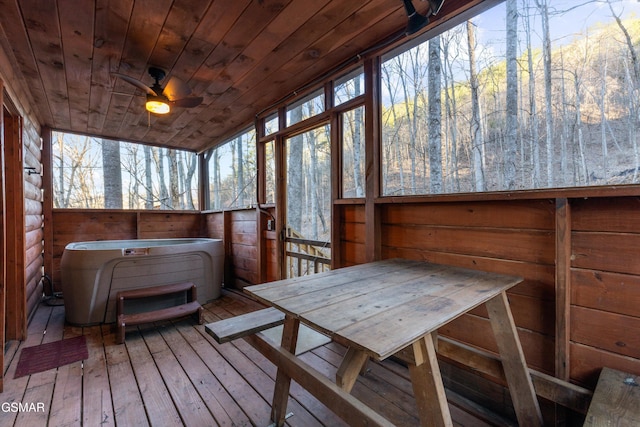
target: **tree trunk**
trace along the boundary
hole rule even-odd
[[[178,171],[176,151],[173,149],[167,149],[167,155],[169,167],[169,177],[170,195],[171,209],[180,209],[180,197],[179,184],[180,180],[178,175]]]
[[[243,144],[242,135],[237,138],[237,160],[238,168],[237,172],[238,176],[238,182],[237,182],[239,194],[239,200],[238,202],[239,206],[244,207],[248,204],[246,200],[244,169]]]
[[[288,139],[288,150],[289,154],[287,164],[287,221],[288,225],[299,231],[302,227],[302,209],[305,202],[305,196],[303,190],[303,138],[301,134]],[[300,106],[291,111],[292,117],[292,122],[296,123],[302,119],[302,107]]]
[[[480,118],[479,91],[479,85],[476,71],[475,54],[475,30],[472,22],[468,19],[467,24],[467,29],[469,60],[472,111],[471,124],[471,139],[473,162],[474,190],[480,192],[485,191],[485,187],[483,165],[483,147],[484,143]]]
[[[442,122],[441,94],[442,90],[441,86],[442,74],[440,40],[440,35],[429,40],[428,96],[428,109],[429,113],[428,128],[429,142],[428,144],[430,191],[434,195],[443,191],[442,164]]]
[[[506,61],[507,71],[506,110],[506,131],[505,152],[503,156],[504,189],[512,190],[516,188],[516,164],[518,121],[518,85],[517,60],[518,56],[517,47],[518,36],[517,32],[518,16],[517,0],[507,0],[506,6],[507,8],[507,40]]]
[[[543,58],[545,89],[545,119],[546,139],[547,187],[553,187],[554,183],[554,177],[553,162],[554,158],[553,141],[553,116],[552,93],[551,58],[551,46],[548,9],[547,0],[535,0],[541,15],[543,42]]]
[[[122,170],[120,160],[120,145],[119,141],[115,141],[104,139],[101,140],[102,150],[104,195],[104,207],[107,209],[122,209],[123,205],[122,178],[121,172]]]
[[[146,192],[145,201],[145,209],[153,209],[154,205],[153,187],[151,166],[152,164],[152,150],[150,146],[146,145],[144,147],[144,160],[145,166],[144,170],[145,178],[145,188]]]
[[[529,97],[529,102],[531,137],[530,136],[531,145],[533,173],[532,180],[532,188],[541,188],[541,167],[538,129],[539,125],[536,103],[536,92],[535,73],[533,61],[533,56],[531,38],[530,16],[528,14],[525,23],[525,28],[527,43],[527,54],[529,79],[528,83]]]

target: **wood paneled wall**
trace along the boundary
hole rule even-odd
[[[570,297],[565,332],[569,338],[567,354],[557,355],[556,338],[556,198],[503,201],[426,202],[392,203],[377,202],[381,217],[381,252],[383,258],[404,257],[523,276],[525,281],[509,292],[509,299],[529,366],[539,372],[556,375],[555,358],[567,360],[570,382],[594,389],[601,367],[606,366],[640,374],[640,275],[640,197],[568,198],[570,237],[569,247],[570,271],[567,281]],[[479,308],[441,329],[441,335],[489,353],[498,353],[484,308]],[[342,265],[361,264],[364,244],[365,205],[344,205],[341,229]]]
[[[592,387],[596,384],[601,367],[606,366],[633,373],[640,374],[640,197],[611,199],[581,199],[571,201],[572,217],[571,303],[570,308],[571,334],[570,339],[570,373],[573,380]]]
[[[206,237],[217,238],[223,238],[225,247],[225,277],[224,282],[226,287],[242,288],[247,285],[255,284],[260,282],[260,272],[258,266],[258,212],[253,209],[205,213]]]
[[[62,209],[55,209],[52,214],[53,245],[51,254],[45,254],[45,270],[51,276],[55,290],[60,291],[60,261],[66,245],[72,242],[103,240],[125,240],[130,239],[163,238],[200,237],[206,236],[204,218],[199,212],[151,211],[72,210]]]

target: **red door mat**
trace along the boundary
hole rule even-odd
[[[24,376],[44,371],[88,358],[88,351],[85,336],[80,336],[40,345],[23,348],[17,366],[14,378],[18,378]]]

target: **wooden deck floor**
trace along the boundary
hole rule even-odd
[[[144,426],[269,426],[270,404],[276,372],[276,367],[243,340],[219,345],[208,336],[201,325],[194,325],[188,320],[128,329],[125,344],[115,345],[115,334],[112,326],[74,327],[64,324],[64,307],[41,304],[29,326],[28,339],[22,343],[13,343],[6,351],[4,391],[0,396],[0,403],[44,403],[45,411],[17,413],[0,409],[0,426]],[[419,423],[406,368],[392,361],[381,363],[369,363],[366,375],[360,377],[352,393],[398,426],[414,426]],[[13,379],[21,348],[80,335],[87,336],[89,355],[87,360],[29,376]],[[294,414],[286,422],[291,426],[339,426],[345,424],[323,405],[296,384],[292,384],[288,410]],[[222,298],[205,306],[205,320],[209,322],[261,308],[258,304],[234,293],[225,292]],[[299,356],[332,380],[345,349],[333,342]],[[455,424],[459,426],[478,426],[497,425],[471,415],[450,399],[450,405]]]

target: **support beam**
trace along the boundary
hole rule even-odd
[[[312,394],[319,400],[330,408],[340,417],[350,425],[383,426],[391,427],[393,424],[388,421],[354,397],[347,393],[327,378],[289,352],[279,347],[275,347],[257,335],[252,335],[246,338],[253,346],[291,378]]]

